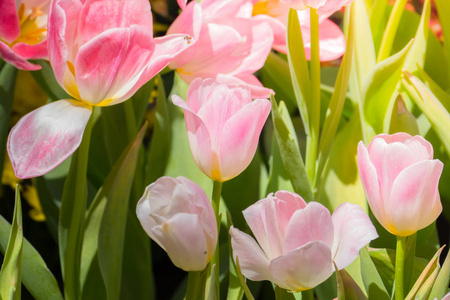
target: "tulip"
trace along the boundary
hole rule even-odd
[[[47,57],[47,43],[46,39],[47,33],[47,16],[50,0],[2,0],[0,3],[0,57],[7,62],[22,70],[37,70],[41,68],[39,65],[33,64],[27,61],[27,59],[38,59]]]
[[[177,55],[194,43],[193,39],[184,35],[173,35],[152,39],[152,17],[149,2],[145,0],[128,1],[108,0],[99,0],[82,2],[75,0],[54,0],[50,8],[48,30],[49,59],[58,82],[75,100],[65,99],[48,104],[23,117],[10,132],[8,143],[8,150],[17,178],[28,178],[42,175],[53,169],[73,153],[79,145],[93,106],[109,106],[125,101],[130,97],[144,84],[161,70]]]
[[[256,151],[260,134],[271,108],[270,102],[266,99],[251,100],[251,93],[249,87],[221,84],[211,79],[196,78],[188,88],[187,103],[177,95],[173,95],[172,99],[174,104],[184,109],[186,127],[188,132],[188,137],[192,154],[197,165],[206,175],[215,181],[222,182],[229,180],[238,175],[249,165]]]
[[[270,52],[273,41],[271,26],[264,21],[252,17],[252,0],[225,0],[221,1],[211,0],[204,0],[200,2],[191,1],[168,29],[168,34],[181,33],[193,36],[197,43],[170,63],[169,67],[176,70],[179,75],[185,82],[190,83],[197,77],[212,78],[221,83],[230,84],[248,85],[251,89],[253,98],[267,98],[273,92],[269,89],[265,88],[253,74],[263,66],[267,57]]]
[[[254,0],[253,15],[258,19],[264,20],[271,26],[274,33],[274,38],[273,49],[287,54],[286,39],[287,21],[290,7],[279,0]],[[319,16],[319,55],[321,61],[328,61],[336,59],[340,57],[345,53],[346,45],[345,36],[339,27],[328,18],[330,14]],[[310,23],[310,14],[309,10],[298,10],[298,16],[300,23],[306,58],[309,60],[311,59],[311,46]]]
[[[186,271],[199,271],[204,269],[213,256],[217,241],[217,225],[212,206],[205,192],[196,184],[187,178],[183,177],[172,178],[168,177],[161,177],[155,182],[148,186],[137,205],[136,211],[139,221],[149,237],[165,250],[172,261],[176,266]]]
[[[361,248],[372,240],[378,237],[376,231],[369,218],[358,205],[347,203],[341,204],[332,215],[324,206],[316,202],[307,203],[297,194],[285,191],[279,191],[274,194],[269,194],[267,198],[260,200],[243,211],[244,217],[255,237],[256,241],[249,235],[231,227],[230,232],[234,259],[238,258],[242,274],[253,281],[268,280],[283,288],[297,292],[313,288],[331,276],[334,270],[333,261],[339,270],[349,265],[358,255]]]
[[[350,5],[354,0],[279,0],[284,3],[290,7],[297,10],[304,10],[310,8],[316,9],[319,15],[326,14],[331,14],[345,6]]]
[[[433,149],[431,144],[420,136],[411,136],[405,133],[397,133],[393,135],[381,134],[374,137],[367,148],[362,142],[359,143],[357,157],[359,171],[362,183],[371,209],[374,215],[386,230],[395,235],[405,237],[411,235],[434,222],[441,212],[442,208],[438,188],[439,179],[443,169],[443,163],[438,160],[433,160]]]

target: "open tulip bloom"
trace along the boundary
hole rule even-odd
[[[340,205],[332,215],[324,206],[316,202],[307,203],[297,194],[285,191],[279,191],[252,205],[243,211],[245,219],[255,237],[256,241],[249,235],[231,227],[230,231],[234,259],[238,257],[243,276],[255,281],[268,280],[283,288],[297,292],[313,288],[331,276],[334,270],[333,262],[339,270],[347,266],[357,258],[360,249],[378,236],[369,218],[358,205],[347,203]]]
[[[26,61],[29,59],[38,59],[47,57],[47,15],[50,3],[50,0],[2,0],[0,3],[0,57],[7,62],[22,70],[37,70],[41,68],[40,66]]]
[[[351,4],[354,0],[279,0],[294,9],[299,10],[304,10],[310,8],[316,9],[319,15],[326,14],[330,14],[340,9],[344,6]]]
[[[53,169],[73,153],[79,146],[86,125],[91,115],[93,106],[107,106],[116,104],[127,100],[144,84],[161,70],[177,55],[187,48],[194,44],[194,40],[184,34],[170,35],[153,39],[152,34],[152,19],[149,2],[145,0],[128,1],[108,0],[85,1],[71,0],[54,0],[51,5],[48,23],[48,37],[49,59],[58,82],[75,100],[65,99],[48,104],[23,117],[10,132],[7,148],[16,176],[20,178],[27,178],[39,176]]]

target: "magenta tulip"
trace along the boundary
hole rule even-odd
[[[309,8],[317,9],[317,13],[320,15],[325,14],[330,14],[340,9],[344,6],[350,5],[354,0],[280,0],[293,9],[302,10]]]
[[[254,0],[253,15],[258,19],[266,21],[271,27],[274,33],[274,38],[273,49],[287,54],[286,39],[287,22],[290,7],[279,0]],[[345,53],[346,45],[345,36],[339,27],[328,18],[330,14],[319,16],[319,56],[321,61],[328,61],[336,59],[340,57]],[[310,15],[309,9],[298,11],[298,17],[300,22],[306,58],[310,61],[311,55]]]
[[[433,149],[431,144],[420,136],[411,136],[405,133],[397,133],[393,135],[381,134],[374,137],[367,148],[362,142],[359,143],[357,158],[361,180],[372,212],[383,227],[391,233],[398,236],[408,236],[429,225],[436,220],[442,210],[438,187],[439,179],[443,169],[443,163],[438,160],[433,160]]]
[[[177,71],[180,76],[185,82],[190,83],[197,77],[212,78],[221,83],[230,84],[248,85],[251,89],[253,98],[268,98],[273,91],[264,87],[253,74],[262,67],[271,49],[273,38],[271,27],[264,21],[252,17],[252,0],[204,0],[200,2],[191,1],[169,28],[168,34],[182,33],[191,35],[197,40],[196,44],[171,62],[169,66]]]
[[[137,204],[136,212],[142,226],[151,239],[164,249],[174,264],[185,271],[196,271],[203,270],[211,259],[215,251],[217,240],[217,223],[211,203],[204,191],[195,183],[184,177],[173,178],[169,177],[162,177],[147,187],[143,196]]]
[[[47,57],[47,17],[50,0],[0,0],[0,56],[3,60],[19,69],[26,70],[37,70],[41,68],[39,65],[33,64],[27,61],[29,59],[38,59]]]
[[[252,102],[250,89],[246,87],[222,84],[210,79],[203,80],[199,78],[193,81],[188,90],[187,103],[177,95],[172,96],[174,104],[184,109],[185,120],[191,151],[197,165],[203,172],[213,180],[223,182],[231,179],[240,174],[250,163],[256,151],[260,134],[271,108],[270,102],[266,99],[257,99]]]
[[[324,206],[316,202],[307,203],[297,194],[285,191],[279,191],[274,194],[269,194],[267,198],[260,200],[243,211],[244,216],[257,241],[249,235],[231,227],[230,231],[234,259],[238,258],[243,275],[254,281],[268,280],[283,288],[297,292],[313,288],[331,276],[334,270],[333,262],[339,270],[346,267],[357,258],[360,249],[378,236],[369,218],[358,205],[347,203],[340,205],[332,215]]]
[[[94,0],[83,2],[76,0],[54,0],[51,5],[48,23],[48,35],[49,59],[58,82],[75,100],[60,100],[44,106],[23,117],[11,131],[8,142],[8,150],[16,176],[20,178],[28,178],[42,175],[51,170],[71,155],[80,144],[86,123],[90,117],[93,106],[109,106],[125,101],[130,97],[144,84],[161,70],[177,55],[195,43],[193,39],[183,34],[152,38],[152,18],[149,2],[145,0],[128,1],[110,0]]]

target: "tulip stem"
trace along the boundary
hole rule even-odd
[[[287,290],[280,287],[276,285],[275,286],[275,299],[278,300],[295,300],[293,293],[287,291]]]
[[[212,197],[212,204],[217,223],[217,232],[218,230],[217,236],[219,236],[221,222],[220,209],[221,190],[224,182],[214,181]],[[219,263],[220,259],[219,252],[219,242],[217,242],[216,249],[210,264],[210,275],[211,281],[214,275],[216,286],[216,295],[219,300],[220,291],[219,284],[220,284],[219,280],[220,270]],[[213,268],[214,265],[214,270]]]
[[[203,271],[190,271],[188,274],[188,283],[186,292],[185,297],[186,300],[195,300],[204,299],[205,292],[204,294],[205,281],[206,277],[205,276],[205,270],[201,270]]]
[[[380,62],[385,59],[389,57],[392,49],[392,47],[399,23],[407,0],[396,0],[396,1],[392,10],[385,30],[383,36],[379,51],[378,53],[377,62]]]
[[[405,255],[406,241],[406,237],[397,236],[396,254],[395,271],[395,300],[404,300],[404,269]]]
[[[311,127],[311,133],[310,138],[308,141],[306,159],[306,168],[309,180],[314,191],[315,184],[317,152],[319,137],[320,122],[321,86],[320,88],[321,81],[321,77],[319,49],[319,21],[318,14],[316,9],[310,8],[311,47],[311,61],[310,65],[311,85],[311,109],[310,113]]]

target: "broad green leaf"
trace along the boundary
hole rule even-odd
[[[22,282],[23,284],[34,298],[38,300],[61,300],[63,299],[56,280],[48,268],[46,264],[40,255],[30,243],[25,239],[23,240],[22,261]],[[0,215],[0,247],[2,252],[5,253],[12,226]]]
[[[438,299],[442,299],[445,295],[447,292],[450,280],[450,252],[448,252],[445,260],[435,281],[430,294],[429,299],[432,300],[436,298]]]
[[[299,111],[301,115],[306,134],[310,136],[310,113],[311,105],[309,102],[311,98],[311,84],[309,76],[309,72],[305,54],[301,30],[300,24],[297,11],[291,8],[289,12],[287,30],[287,52],[289,67],[294,91]]]
[[[59,84],[56,79],[53,71],[50,65],[47,61],[42,60],[38,60],[33,63],[40,65],[42,69],[35,71],[31,72],[37,82],[42,89],[52,101],[64,99],[70,99],[72,98]]]
[[[446,53],[447,61],[450,62],[450,18],[447,17],[450,15],[450,2],[447,0],[435,0],[436,7],[439,17],[440,24],[441,24],[444,37],[444,42]]]
[[[4,159],[6,151],[6,143],[9,131],[9,125],[11,113],[12,106],[14,98],[14,90],[17,72],[17,69],[13,66],[9,64],[4,64],[0,71],[0,137],[0,175],[3,170]]]
[[[405,291],[409,291],[412,285],[412,278],[414,271],[416,248],[417,233],[416,233],[412,235],[408,237],[407,237],[405,250],[404,267],[404,287]]]
[[[373,5],[370,10],[370,25],[373,38],[373,42],[377,53],[378,52],[381,42],[387,21],[386,8],[389,0],[375,0]]]
[[[443,249],[443,247],[442,246],[437,252],[433,258],[432,258],[424,269],[406,297],[405,300],[412,300],[416,298],[416,294],[420,291],[421,288],[426,282],[430,277],[433,283],[435,279],[439,270],[439,258],[441,253]],[[419,298],[422,299],[424,298]]]
[[[345,269],[343,269],[336,272],[336,274],[338,281],[338,300],[344,299],[347,300],[367,300],[367,298],[362,290]]]
[[[287,125],[280,112],[274,96],[271,96],[272,110],[272,120],[274,124],[275,132],[284,166],[288,174],[295,192],[300,195],[308,202],[314,199],[313,193],[311,189],[304,165],[298,146],[294,137],[295,133],[290,130]]]
[[[19,185],[16,185],[15,194],[15,205],[12,225],[8,243],[0,273],[0,299],[6,299],[17,300],[21,299],[21,280],[22,264],[23,242],[22,212]]]
[[[425,114],[443,143],[448,154],[450,154],[450,133],[447,128],[450,128],[450,114],[443,106],[431,91],[416,77],[406,72],[402,82],[403,86],[420,110]]]
[[[368,299],[390,300],[390,296],[372,260],[366,247],[365,247],[360,250],[361,264],[361,271],[364,284],[366,290],[368,294]]]
[[[390,122],[389,134],[392,134],[398,132],[406,132],[412,135],[419,135],[419,129],[416,118],[414,116],[411,112],[409,112],[405,104],[401,95],[398,95],[395,101]]]
[[[152,95],[157,87],[156,85],[161,81],[161,77],[157,75],[150,80],[145,84],[127,101],[131,101],[133,103],[135,119],[137,128],[139,128],[144,122],[145,116],[147,112],[147,108],[149,104],[149,99],[152,99]]]
[[[107,198],[107,200],[100,225],[98,245],[98,256],[100,268],[106,287],[108,299],[120,299],[120,293],[122,269],[122,257],[126,222],[128,211],[128,203],[136,166],[139,149],[147,126],[144,125],[134,140],[120,157],[117,164],[113,168],[106,180],[102,190],[103,197]]]
[[[390,118],[390,109],[392,109],[394,93],[401,79],[402,68],[407,54],[411,46],[412,40],[403,50],[377,64],[370,74],[365,82],[362,93],[363,97],[363,108],[364,116],[367,121],[372,127],[376,133],[385,132],[384,128],[386,128],[385,120],[387,114]]]
[[[351,71],[351,67],[354,45],[354,33],[353,29],[354,25],[354,18],[350,18],[346,48],[347,50],[343,58],[335,84],[335,88],[328,106],[327,113],[325,119],[319,144],[319,152],[318,159],[319,161],[318,174],[320,174],[323,168],[336,134],[347,94],[347,89]]]
[[[425,0],[424,4],[421,18],[414,40],[413,44],[408,52],[407,56],[405,60],[404,69],[414,74],[417,72],[418,68],[423,68],[425,63],[426,54],[428,37],[429,29],[429,25],[431,10],[431,5],[430,0]]]

